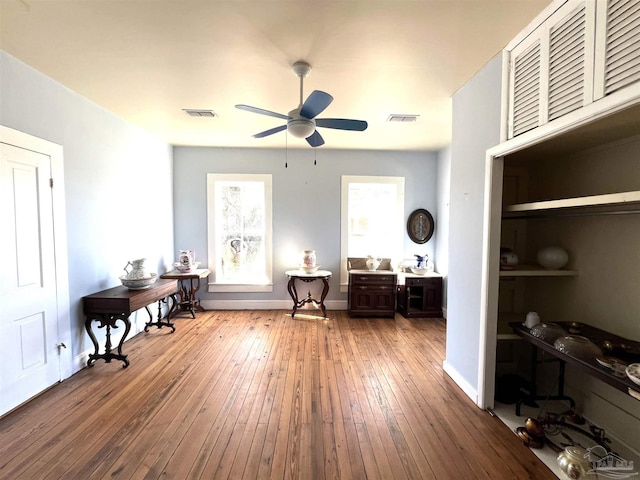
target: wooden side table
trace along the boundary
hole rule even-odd
[[[118,286],[83,297],[83,307],[86,318],[85,328],[94,346],[94,353],[90,354],[86,365],[90,366],[98,359],[104,359],[106,363],[110,363],[113,358],[124,362],[123,369],[130,365],[127,356],[122,351],[122,346],[131,328],[129,317],[131,313],[142,308],[145,308],[151,320],[145,325],[145,332],[150,325],[156,325],[160,328],[167,325],[174,332],[175,328],[169,319],[176,302],[175,296],[178,292],[177,280],[158,280],[148,288],[139,290],[130,290],[123,286]],[[148,307],[152,303],[164,300],[171,297],[174,302],[167,316],[166,321],[162,321],[159,307],[158,321],[153,323],[153,317]],[[106,327],[106,341],[104,354],[99,353],[99,347],[97,339],[92,329],[93,320],[100,322],[98,328]],[[117,346],[117,353],[113,353],[111,341],[111,328],[117,328],[118,320],[124,324],[125,330]]]
[[[161,275],[161,279],[172,279],[180,281],[180,289],[179,294],[180,298],[178,306],[182,312],[187,311],[191,313],[192,318],[195,318],[195,310],[204,311],[204,307],[201,307],[200,302],[196,295],[201,285],[201,279],[208,277],[212,272],[208,269],[197,269],[190,272],[181,272],[176,269]]]
[[[328,280],[332,274],[330,271],[324,270],[319,270],[313,273],[306,273],[301,270],[290,270],[285,272],[285,273],[289,279],[288,284],[288,290],[293,302],[293,306],[292,317],[294,317],[297,310],[306,304],[309,303],[322,311],[324,317],[326,318],[326,310],[324,304],[324,300],[329,290],[329,285]],[[300,300],[298,297],[295,281],[300,280],[307,283],[320,279],[323,283],[323,290],[319,301],[313,298],[312,297],[310,291],[308,291],[307,296]]]

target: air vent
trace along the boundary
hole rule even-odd
[[[211,118],[218,117],[218,115],[212,110],[190,109],[183,109],[184,112],[188,115],[194,117],[207,117]]]
[[[389,122],[416,122],[419,115],[411,114],[390,114],[387,120]]]

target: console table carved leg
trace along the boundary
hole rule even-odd
[[[128,315],[118,314],[95,314],[91,317],[87,317],[85,324],[85,328],[94,346],[95,352],[89,355],[87,366],[92,366],[97,359],[104,359],[106,363],[110,363],[112,359],[123,361],[125,369],[129,364],[127,356],[122,353],[122,346],[130,330],[131,326]],[[106,327],[105,336],[106,334],[105,353],[99,353],[99,347],[97,339],[92,329],[92,324],[93,320],[100,322],[99,328]],[[118,328],[116,324],[118,320],[122,321],[125,325],[125,330],[117,346],[117,353],[113,353],[111,339],[111,328]]]
[[[158,328],[162,328],[164,326],[171,328],[171,333],[175,332],[175,325],[170,321],[171,315],[178,305],[178,301],[175,293],[162,299],[158,300],[158,310],[157,321],[153,322],[153,317],[147,305],[145,308],[150,317],[150,321],[145,324],[144,331],[147,332],[149,327],[154,325]],[[171,300],[171,304],[166,316],[162,317],[162,303],[169,305],[169,297]]]
[[[328,293],[329,289],[329,285],[327,277],[322,279],[323,283],[323,290],[322,292],[319,306],[325,318],[327,317],[324,301]]]
[[[292,317],[294,317],[296,312],[299,305],[298,297],[297,295],[297,291],[295,287],[295,278],[291,277],[293,278],[290,278],[287,285],[288,291],[293,301],[293,306]]]

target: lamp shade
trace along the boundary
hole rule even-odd
[[[289,121],[287,127],[290,134],[298,138],[305,138],[309,137],[313,133],[315,129],[315,125],[312,120],[304,119],[294,119]]]

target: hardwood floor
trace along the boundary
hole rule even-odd
[[[557,479],[545,465],[498,419],[477,408],[443,372],[445,322],[438,319],[390,319],[350,318],[344,311],[329,311],[329,320],[299,316],[293,319],[284,311],[212,311],[199,314],[196,319],[176,319],[177,331],[171,335],[166,328],[139,335],[124,344],[131,363],[125,370],[117,360],[109,364],[100,360],[0,420],[0,478],[8,480],[37,479],[330,479]]]

